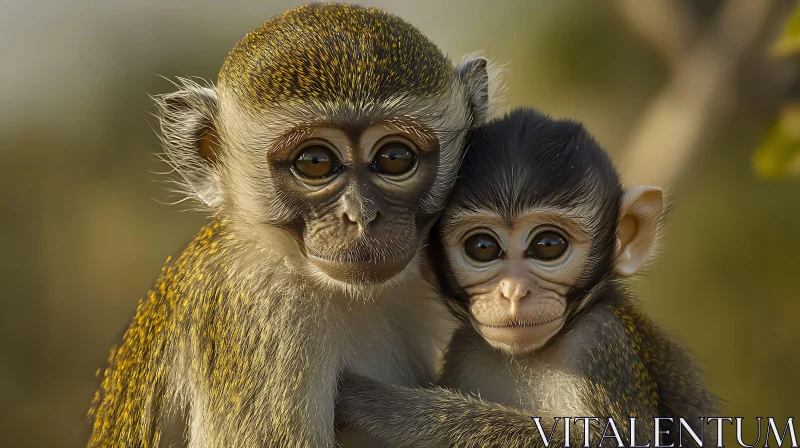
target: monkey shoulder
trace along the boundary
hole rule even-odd
[[[216,304],[228,296],[233,289],[225,283],[224,272],[227,267],[224,244],[226,232],[225,221],[221,219],[214,219],[207,224],[175,255],[168,257],[147,296],[140,302],[129,330],[141,326],[146,326],[150,335],[176,336],[193,321],[200,319],[204,315],[212,315]]]
[[[133,318],[119,340],[110,351],[100,386],[94,397],[89,413],[92,424],[91,447],[111,442],[121,444],[136,443],[147,440],[156,445],[161,436],[156,424],[168,400],[163,399],[169,394],[169,385],[179,374],[173,367],[187,363],[180,355],[180,347],[186,348],[188,321],[199,319],[204,310],[209,311],[207,301],[214,296],[216,286],[210,285],[216,280],[204,268],[211,263],[223,231],[223,222],[213,219],[176,256],[168,258],[154,284],[145,297],[140,300]],[[207,292],[201,291],[205,285]]]
[[[719,400],[707,387],[703,378],[703,374],[697,366],[692,354],[678,339],[657,325],[630,301],[614,308],[615,314],[637,335],[633,342],[641,349],[645,361],[649,369],[654,375],[658,388],[659,402],[661,411],[664,415],[689,418],[712,415],[718,410]]]
[[[564,353],[569,369],[578,372],[597,388],[608,394],[611,402],[623,403],[630,401],[631,406],[622,406],[669,416],[692,417],[712,414],[717,406],[717,400],[706,387],[688,351],[639,309],[635,301],[618,292],[605,301],[600,301],[587,311],[585,316],[566,332],[566,338],[573,339],[565,345],[570,348]]]
[[[560,339],[556,340],[548,350],[557,350],[563,363],[563,368],[580,378],[585,385],[584,397],[592,411],[621,415],[657,415],[659,407],[659,386],[657,378],[658,372],[653,370],[651,360],[654,351],[659,352],[662,341],[655,337],[650,328],[651,324],[625,297],[610,295],[596,302],[573,318]]]

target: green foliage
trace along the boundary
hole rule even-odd
[[[775,179],[781,178],[787,175],[800,175],[800,104],[785,104],[776,122],[768,131],[762,142],[756,150],[753,156],[753,165],[756,172],[764,178]],[[774,56],[779,57],[793,56],[800,52],[800,3],[798,3],[791,13],[781,33],[772,46],[771,51]]]
[[[786,57],[800,52],[800,2],[794,8],[787,21],[782,32],[773,44],[771,51],[777,57]]]
[[[782,178],[786,175],[800,175],[800,136],[800,104],[787,104],[783,109],[776,123],[770,128],[761,144],[754,153],[753,158],[754,168],[759,175],[765,178],[774,179]]]

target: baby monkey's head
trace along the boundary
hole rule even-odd
[[[468,147],[456,188],[432,236],[431,252],[439,280],[453,310],[480,333],[492,346],[516,355],[534,352],[559,332],[574,314],[585,307],[615,277],[633,275],[643,266],[652,251],[663,208],[662,191],[656,188],[640,187],[624,190],[610,158],[581,124],[567,120],[554,120],[531,109],[519,109],[503,118],[475,129],[468,140]]]

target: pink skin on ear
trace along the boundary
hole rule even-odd
[[[648,259],[655,245],[659,224],[663,211],[663,194],[661,189],[654,187],[635,187],[626,191],[621,201],[620,217],[618,226],[617,251],[614,270],[616,274],[623,277],[631,276],[638,272]]]

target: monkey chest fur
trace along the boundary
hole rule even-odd
[[[448,312],[436,297],[433,289],[421,277],[410,281],[401,288],[389,291],[372,302],[350,308],[351,322],[342,340],[342,349],[340,353],[341,370],[353,372],[389,383],[408,386],[425,386],[435,382],[437,370],[440,364],[442,352],[454,329],[454,324]],[[383,446],[378,442],[357,431],[346,431],[337,434],[337,441],[345,448]]]
[[[487,345],[476,346],[473,338],[466,338],[459,332],[454,337],[448,353],[446,367],[442,374],[441,385],[468,394],[478,396],[484,400],[522,409],[535,410],[537,415],[544,416],[559,414],[572,410],[576,412],[581,409],[581,396],[584,391],[581,376],[568,367],[563,354],[563,339],[535,354],[522,358],[512,358]]]

